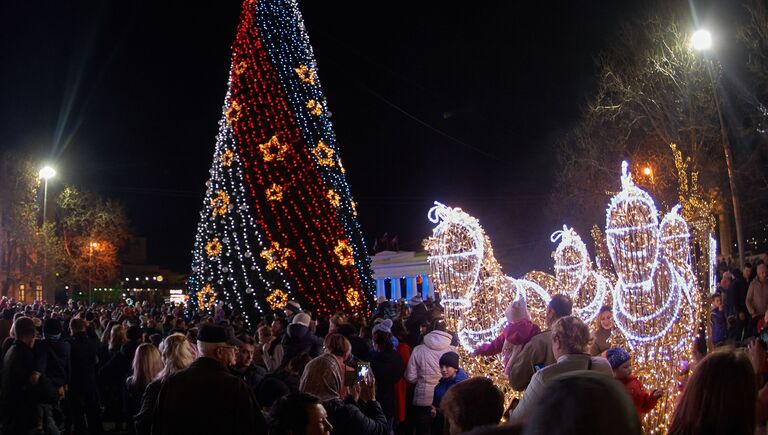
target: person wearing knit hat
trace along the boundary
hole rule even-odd
[[[299,324],[303,325],[308,328],[309,328],[311,322],[311,318],[309,314],[301,312],[299,312],[294,316],[292,321],[291,324]]]
[[[443,434],[444,419],[441,414],[440,409],[440,404],[443,398],[450,388],[462,381],[468,379],[468,376],[464,370],[459,367],[459,356],[456,352],[450,351],[445,353],[440,357],[439,362],[441,378],[434,389],[432,408],[430,413],[433,418],[432,427],[432,434]]]
[[[391,333],[391,329],[393,324],[392,320],[388,319],[379,322],[374,325],[372,329],[372,334],[374,334],[379,331],[392,334]]]
[[[644,387],[641,381],[632,374],[631,365],[631,358],[628,352],[620,348],[611,348],[606,353],[606,358],[609,362],[613,370],[614,378],[622,384],[631,398],[639,417],[641,418],[655,407],[661,397],[665,394],[665,390],[657,389],[649,393]]]
[[[287,302],[286,306],[283,309],[288,324],[291,324],[294,316],[297,314],[302,312],[301,305],[297,302],[292,300]]]
[[[507,308],[505,315],[508,323],[497,337],[493,341],[481,344],[475,351],[475,355],[490,356],[502,353],[502,359],[503,365],[506,369],[512,355],[520,352],[525,345],[535,336],[540,333],[539,327],[530,320],[526,302],[524,298],[518,298],[511,303]]]

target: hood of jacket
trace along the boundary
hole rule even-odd
[[[424,345],[430,349],[438,351],[446,351],[450,348],[452,340],[452,336],[449,332],[435,330],[425,335],[423,341]]]
[[[293,339],[301,339],[305,337],[309,332],[309,328],[301,324],[297,323],[288,325],[287,332],[287,336]]]

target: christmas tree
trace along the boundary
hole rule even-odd
[[[322,315],[329,315],[335,312],[364,313],[370,309],[374,292],[369,260],[357,218],[356,205],[351,196],[317,72],[317,67],[297,3],[293,0],[245,0],[234,44],[229,83],[204,202],[196,235],[192,271],[189,281],[189,310],[209,313],[219,300],[244,315],[248,324],[261,314],[283,308],[290,299]]]

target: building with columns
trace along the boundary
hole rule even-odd
[[[424,298],[430,297],[434,300],[434,285],[430,277],[430,268],[425,251],[419,253],[407,251],[382,251],[371,257],[371,264],[376,285],[376,297],[383,296],[388,300],[409,299],[418,293]]]

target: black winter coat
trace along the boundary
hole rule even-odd
[[[70,391],[78,391],[87,392],[97,390],[96,375],[97,356],[100,343],[89,337],[83,332],[74,335],[66,340],[70,345],[70,380],[69,387]]]
[[[168,435],[173,434],[198,435],[217,434],[238,435],[265,434],[267,430],[266,423],[253,392],[242,380],[230,373],[228,369],[216,360],[201,356],[190,367],[172,375],[163,382],[156,404],[151,433],[155,435]]]
[[[405,367],[399,354],[394,350],[379,352],[374,352],[370,362],[372,371],[375,378],[376,396],[381,405],[384,413],[387,417],[394,417],[396,402],[395,384],[403,377]]]
[[[345,401],[338,399],[334,399],[323,403],[328,415],[328,419],[333,427],[333,435],[387,435],[389,431],[387,420],[382,410],[380,405],[377,401],[373,401],[365,403],[360,402],[356,403],[350,398]]]
[[[281,365],[284,368],[292,358],[303,353],[308,353],[311,359],[321,355],[323,351],[323,345],[321,341],[311,333],[307,327],[301,324],[290,324],[288,328],[282,344],[284,353]]]

